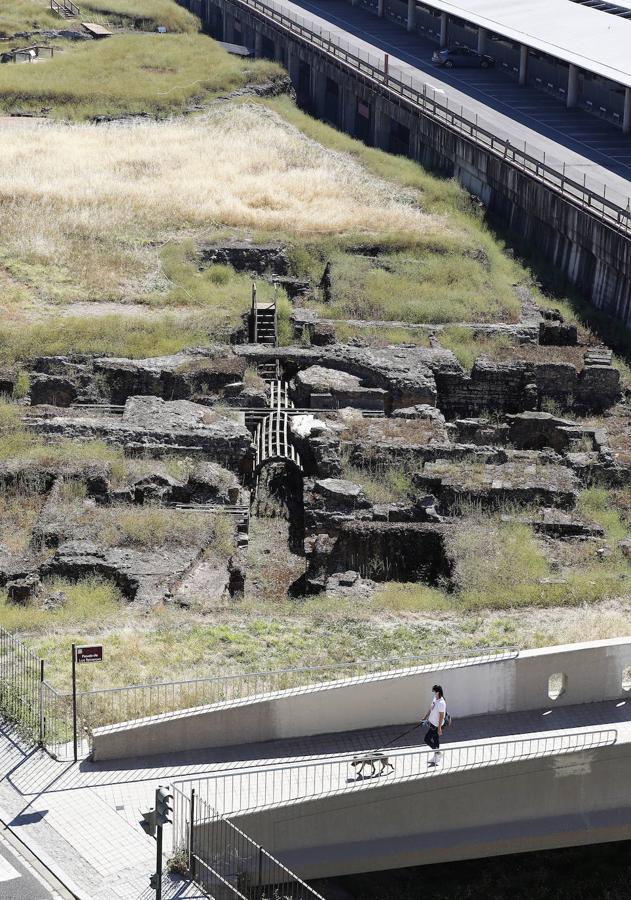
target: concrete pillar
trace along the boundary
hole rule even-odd
[[[378,0],[378,4],[377,11],[378,17],[384,17],[384,0]]]
[[[234,43],[234,20],[232,15],[226,11],[224,14],[224,41],[228,43]]]
[[[407,31],[410,32],[414,30],[415,26],[416,0],[408,0],[407,13]]]
[[[477,47],[478,53],[482,54],[486,52],[487,37],[488,35],[487,29],[480,27],[478,29],[478,34]]]
[[[322,71],[318,71],[315,65],[312,64],[311,72],[312,98],[313,107],[316,117],[320,118],[324,118],[325,108],[326,84],[326,74]]]
[[[631,133],[631,88],[627,87],[625,89],[624,101],[623,124],[623,133],[627,134]]]
[[[254,44],[255,56],[257,59],[262,57],[262,34],[260,30],[256,29],[254,39]]]
[[[290,41],[287,46],[287,69],[291,82],[295,89],[298,89],[299,77],[299,70],[300,60],[297,46]]]
[[[578,98],[578,76],[579,70],[577,66],[570,63],[568,73],[567,98],[567,107],[571,108],[576,106]]]
[[[384,97],[376,96],[374,106],[374,134],[373,143],[376,148],[388,151],[390,142],[390,129],[391,123],[390,118],[386,111],[387,106]]]
[[[527,84],[528,76],[528,47],[521,44],[520,49],[519,83],[522,87]]]
[[[355,125],[355,116],[357,104],[357,98],[353,90],[341,84],[340,88],[339,103],[339,113],[340,129],[349,134],[354,135]]]
[[[447,46],[448,34],[448,15],[446,12],[442,12],[440,18],[440,47],[443,48]]]

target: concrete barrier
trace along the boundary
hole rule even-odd
[[[458,717],[519,711],[616,699],[626,696],[625,670],[631,666],[631,637],[524,651],[513,657],[473,664],[463,661],[450,665],[435,665],[382,673],[254,697],[236,702],[189,709],[96,729],[93,736],[93,757],[98,761],[242,744],[414,722],[425,713],[433,682],[441,681],[451,714]]]

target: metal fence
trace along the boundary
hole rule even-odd
[[[581,752],[615,744],[617,740],[617,729],[603,729],[594,731],[583,731],[444,746],[439,767],[431,770],[427,764],[431,751],[424,749],[388,751],[387,757],[394,768],[380,773],[378,764],[374,775],[363,777],[351,763],[362,756],[362,750],[326,759],[319,758],[290,764],[262,766],[258,768],[225,771],[204,779],[180,783],[178,788],[190,797],[191,791],[225,815],[329,795],[381,786],[388,782],[400,782],[443,774],[547,757]]]
[[[450,106],[448,100],[437,100],[435,89],[412,74],[389,64],[387,55],[380,55],[364,52],[357,46],[322,28],[316,28],[313,23],[274,0],[229,0],[233,5],[244,8],[274,22],[276,26],[332,57],[356,75],[361,75],[382,93],[392,96],[398,104],[402,100],[409,106],[477,144],[545,185],[573,204],[587,211],[627,237],[631,232],[631,198],[584,174],[581,181],[568,176],[566,164],[525,143],[519,146],[497,134],[497,128],[477,116],[473,119],[466,115],[462,105]]]
[[[26,736],[36,741],[41,740],[42,726],[40,697],[44,674],[44,662],[1,626],[0,627],[0,713],[5,721],[13,725]]]
[[[174,787],[174,810],[173,851],[185,853],[191,878],[215,900],[232,900],[237,897],[243,900],[324,900],[321,896],[246,834],[192,792],[186,794]]]

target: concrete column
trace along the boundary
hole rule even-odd
[[[378,17],[384,17],[384,0],[378,0],[378,4],[377,11]]]
[[[224,41],[228,43],[234,43],[234,20],[232,15],[226,11],[224,15]]]
[[[380,96],[376,96],[374,106],[374,135],[373,142],[375,147],[385,150],[389,149],[390,129],[391,124],[390,118],[386,111],[386,101]]]
[[[299,81],[299,66],[300,62],[299,55],[296,45],[291,42],[288,42],[287,49],[287,70],[291,81],[295,89],[297,89]]]
[[[478,53],[482,54],[486,52],[487,37],[488,35],[487,29],[480,27],[478,29],[478,34],[477,47]]]
[[[414,30],[415,26],[416,0],[408,0],[407,13],[407,31],[410,32]]]
[[[316,69],[315,65],[312,65],[311,72],[312,99],[313,107],[316,117],[320,118],[324,118],[326,89],[326,77],[325,73]]]
[[[519,85],[523,86],[527,84],[528,74],[528,47],[524,45],[520,45]]]
[[[448,34],[448,15],[446,12],[442,12],[440,18],[440,47],[443,48],[447,46]]]
[[[254,39],[254,44],[255,56],[257,59],[262,57],[262,34],[260,30],[256,29]]]
[[[624,133],[627,134],[631,133],[631,88],[627,87],[625,88],[624,103],[623,124],[622,128]]]
[[[357,98],[352,89],[346,87],[342,84],[340,87],[339,104],[339,111],[340,129],[353,136],[355,127],[355,115],[357,102]]]
[[[567,97],[567,107],[571,108],[576,106],[578,97],[578,75],[579,71],[578,67],[573,64],[570,64],[568,74]]]

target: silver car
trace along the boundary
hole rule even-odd
[[[481,54],[474,50],[467,47],[456,46],[439,50],[433,52],[432,61],[436,64],[445,68],[464,67],[489,68],[495,65],[494,58],[486,54]]]

